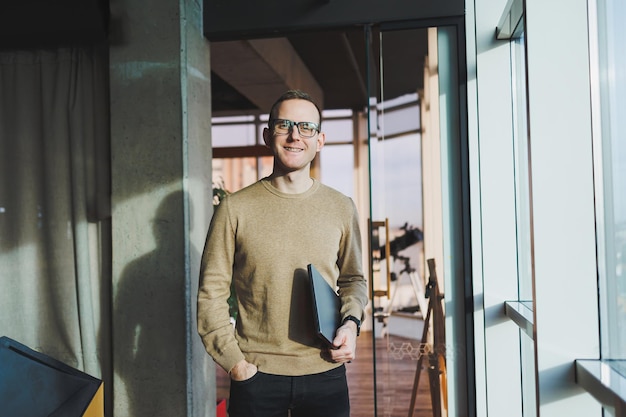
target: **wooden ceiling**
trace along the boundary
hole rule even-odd
[[[406,94],[414,93],[423,88],[423,66],[427,51],[427,29],[417,29],[386,32],[380,37],[378,32],[374,33],[370,45],[366,45],[363,27],[349,30],[322,31],[311,33],[294,33],[282,38],[258,39],[243,41],[211,42],[211,54],[214,103],[213,108],[215,113],[228,113],[243,109],[251,110],[268,109],[275,98],[288,88],[299,88],[307,91],[317,98],[324,109],[345,109],[362,110],[368,105],[367,95],[380,97],[383,92],[386,98],[393,98]],[[383,60],[379,59],[382,39]]]

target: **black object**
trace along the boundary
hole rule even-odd
[[[329,345],[333,347],[333,341],[337,329],[341,324],[340,309],[341,305],[339,297],[335,291],[311,263],[307,267],[311,288],[313,311],[315,328],[317,335]]]
[[[360,334],[361,322],[362,321],[351,315],[349,315],[343,320],[343,324],[344,324],[348,321],[352,321],[356,324],[357,328],[357,336],[361,335]]]
[[[83,416],[101,385],[101,381],[43,354],[35,351],[7,337],[0,337],[0,412],[1,416],[58,417],[64,417]]]
[[[423,240],[423,232],[418,228],[409,226],[407,222],[399,229],[404,230],[404,234],[389,242],[390,252],[391,256],[398,257],[398,252],[399,252]],[[380,257],[383,259],[387,256],[386,249],[383,244],[380,249],[381,253]]]

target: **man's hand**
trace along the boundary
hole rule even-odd
[[[243,381],[248,379],[255,375],[258,371],[257,366],[253,364],[248,362],[244,359],[236,364],[229,372],[230,378],[235,381]]]
[[[356,352],[356,346],[357,328],[356,323],[348,319],[342,326],[337,329],[333,344],[337,349],[330,349],[329,353],[332,361],[339,363],[346,363],[355,359]]]

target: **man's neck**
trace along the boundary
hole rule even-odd
[[[274,171],[269,178],[273,186],[283,193],[292,194],[299,194],[307,191],[313,185],[313,181],[308,171],[303,171],[287,173],[279,173]]]

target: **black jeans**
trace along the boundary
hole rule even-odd
[[[318,374],[293,377],[267,374],[259,372],[249,379],[244,381],[231,381],[229,405],[229,417],[286,417],[291,409],[291,417],[350,417],[350,408],[345,365],[332,370]]]

